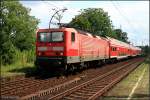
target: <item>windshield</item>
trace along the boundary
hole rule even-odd
[[[63,41],[63,32],[52,32],[52,41],[57,41],[55,42]]]
[[[64,36],[63,32],[54,32],[48,33],[42,32],[44,33],[39,33],[38,36],[38,41],[41,42],[62,42],[63,40],[63,36],[64,38],[63,34]]]
[[[47,42],[47,38],[46,37],[47,33],[39,33],[38,41],[43,42]]]

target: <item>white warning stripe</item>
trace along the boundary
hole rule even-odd
[[[129,100],[133,97],[132,96],[136,89],[139,83],[143,77],[146,70],[146,69],[145,67],[141,75],[133,88],[127,99],[128,100]]]

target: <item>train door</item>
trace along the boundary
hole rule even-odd
[[[68,36],[67,43],[68,41],[67,46],[67,62],[70,63],[74,63],[79,62],[79,44],[78,33],[74,31],[70,31],[68,32]]]

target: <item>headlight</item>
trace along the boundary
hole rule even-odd
[[[63,54],[63,52],[60,52],[61,57]]]
[[[52,47],[53,51],[63,51],[64,49],[64,47],[53,47],[53,49]]]
[[[63,52],[56,52],[56,55],[59,56],[63,56]]]
[[[47,51],[47,47],[38,47],[37,50],[40,51]]]
[[[38,56],[41,56],[41,52],[38,52]]]

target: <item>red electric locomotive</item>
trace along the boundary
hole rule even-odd
[[[92,62],[99,64],[107,60],[117,59],[124,58],[130,56],[137,55],[139,54],[141,50],[139,48],[131,46],[131,45],[124,43],[112,38],[108,37],[106,38],[92,35],[89,33],[74,29],[75,28],[69,28],[61,27],[63,28],[49,29],[40,29],[37,31],[36,50],[36,64],[41,68],[55,69],[56,68],[62,68],[66,70],[72,70],[75,68],[80,68],[82,64],[83,65],[89,66]]]

